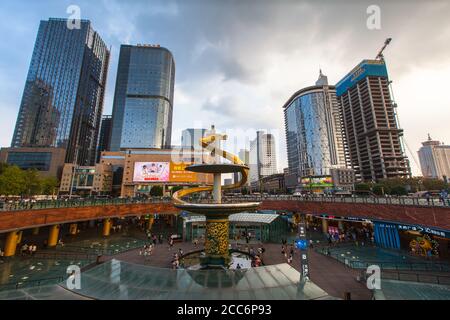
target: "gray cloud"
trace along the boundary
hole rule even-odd
[[[112,48],[112,55],[105,108],[105,114],[111,111],[120,43],[158,43],[172,51],[175,57],[177,88],[174,113],[174,126],[187,127],[200,117],[207,123],[212,116],[228,127],[284,127],[281,107],[291,94],[300,88],[314,83],[319,66],[323,68],[331,83],[336,82],[364,58],[373,58],[387,37],[393,37],[392,42],[385,54],[390,72],[396,83],[416,70],[422,68],[437,70],[450,66],[450,25],[447,20],[450,15],[450,4],[446,0],[438,1],[351,1],[290,1],[246,0],[224,1],[215,0],[149,1],[145,0],[125,1],[104,0],[100,2],[67,0],[11,5],[0,4],[0,23],[8,30],[4,44],[15,43],[19,38],[26,46],[27,54],[9,45],[1,46],[5,58],[0,63],[4,79],[15,79],[14,84],[0,85],[2,99],[9,102],[2,110],[11,110],[18,107],[39,19],[46,19],[50,16],[65,17],[65,7],[73,2],[81,6],[83,18],[91,19],[95,28]],[[377,3],[381,9],[381,30],[367,30],[366,25],[366,7]],[[402,107],[416,112],[419,119],[422,106],[409,105]],[[428,112],[440,114],[440,110],[429,108]],[[7,144],[11,140],[9,135],[2,143]],[[15,20],[19,21],[20,27],[13,27]],[[442,101],[449,98],[442,92]],[[438,138],[450,140],[449,135]],[[419,140],[411,143],[418,147]]]

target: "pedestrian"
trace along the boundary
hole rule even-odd
[[[28,249],[28,245],[26,244],[24,244],[21,248],[21,254],[27,253]]]
[[[294,256],[290,255],[287,260],[288,264],[292,264],[293,258],[293,257]]]
[[[180,247],[179,249],[179,255],[180,257],[183,256],[183,251]]]
[[[149,250],[147,251],[149,251],[149,255],[152,255],[153,249],[153,244],[149,246]]]

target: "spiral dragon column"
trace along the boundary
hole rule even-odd
[[[173,198],[175,207],[192,213],[205,215],[206,221],[205,252],[206,254],[200,263],[205,267],[224,266],[228,265],[230,259],[229,252],[229,215],[249,210],[254,210],[261,204],[257,202],[241,203],[222,203],[221,197],[222,189],[232,189],[241,187],[247,182],[249,169],[236,155],[227,152],[220,149],[220,140],[226,140],[226,135],[216,134],[213,126],[210,135],[200,139],[200,143],[203,148],[211,152],[215,160],[215,164],[203,164],[188,166],[186,170],[199,173],[209,173],[214,175],[214,186],[198,187],[180,190],[173,194]],[[205,191],[212,192],[214,203],[205,204],[203,203],[188,203],[181,198],[194,193]],[[234,173],[239,171],[242,177],[240,181],[231,185],[221,186],[221,175],[225,173]],[[219,163],[221,158],[228,159],[231,163]]]

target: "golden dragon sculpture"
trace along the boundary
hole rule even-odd
[[[220,134],[215,134],[204,137],[199,140],[201,147],[209,151],[213,154],[217,154],[228,160],[233,164],[242,165],[242,166],[239,170],[242,176],[241,180],[236,183],[229,185],[222,185],[222,189],[227,190],[232,189],[239,188],[245,184],[248,179],[249,169],[238,156],[218,148],[216,144],[213,144],[217,139],[222,140],[226,140],[228,136]],[[213,186],[204,186],[202,187],[195,187],[186,189],[182,189],[175,192],[172,197],[175,204],[189,204],[180,198],[187,196],[191,194],[205,191],[210,192],[213,190]]]

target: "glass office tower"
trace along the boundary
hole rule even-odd
[[[293,174],[297,174],[298,178],[310,176],[317,176],[330,175],[330,168],[346,167],[346,148],[342,125],[342,115],[337,100],[335,86],[329,86],[326,76],[321,73],[315,86],[308,87],[298,91],[284,104],[285,125],[287,144],[289,172]]]
[[[51,18],[47,21],[41,21],[31,61],[11,146],[16,147],[56,147],[66,149],[66,162],[76,162],[82,165],[94,165],[96,156],[96,146],[103,104],[110,53],[102,39],[92,28],[89,20],[80,20],[80,29],[68,29],[67,20]]]
[[[169,148],[171,144],[172,117],[175,70],[175,65],[173,57],[170,51],[157,45],[121,45],[114,100],[112,119],[112,129],[110,147],[110,151],[118,151],[122,149],[147,148]]]

